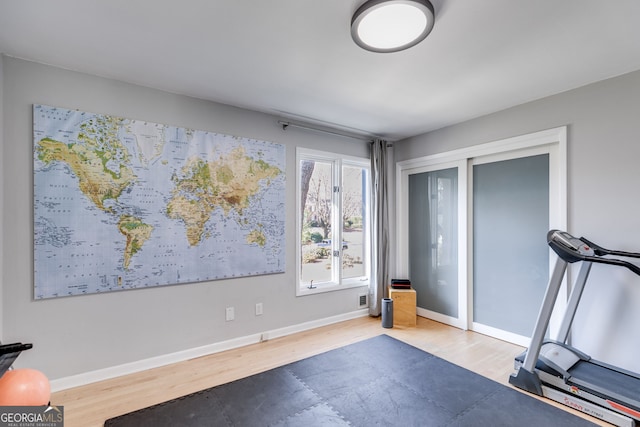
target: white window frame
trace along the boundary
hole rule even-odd
[[[371,225],[372,212],[371,199],[371,170],[370,159],[351,156],[299,147],[296,150],[296,268],[296,296],[302,296],[361,287],[369,287],[371,274],[371,238],[372,234]],[[342,191],[333,192],[332,208],[332,251],[338,251],[340,255],[332,257],[332,269],[333,277],[330,282],[314,283],[312,287],[300,281],[300,272],[302,268],[302,229],[303,213],[300,208],[301,204],[301,164],[302,160],[309,160],[327,162],[331,163],[333,168],[332,187],[341,187],[343,166],[356,166],[367,170],[366,196],[367,200],[366,213],[363,219],[363,229],[366,235],[363,244],[365,251],[366,276],[344,279],[342,277],[342,212]],[[341,225],[337,227],[333,224]]]

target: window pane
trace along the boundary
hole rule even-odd
[[[313,160],[302,160],[300,166],[302,223],[301,238],[301,251],[302,257],[300,277],[301,284],[308,285],[332,281],[332,247],[331,243],[332,193],[332,163]]]
[[[342,278],[346,279],[367,276],[366,255],[367,242],[366,223],[368,219],[366,216],[367,170],[357,166],[343,166],[342,173],[342,242],[341,246],[342,252]]]

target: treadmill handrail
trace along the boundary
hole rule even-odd
[[[568,233],[557,230],[551,230],[547,236],[548,245],[552,248],[557,255],[569,263],[573,263],[579,261],[586,261],[596,263],[615,265],[625,267],[640,276],[640,267],[630,262],[613,258],[606,258],[605,255],[612,255],[636,258],[640,258],[640,253],[611,250],[602,247],[594,243],[583,237],[579,239],[572,236]],[[576,243],[581,242],[581,244]]]
[[[633,272],[638,275],[640,275],[640,268],[636,265],[629,262],[613,258],[605,258],[589,256],[585,256],[583,260],[598,263],[607,264],[621,266],[625,267]]]
[[[629,252],[625,251],[612,250],[604,248],[590,241],[584,237],[580,237],[580,241],[581,240],[589,245],[594,251],[598,256],[611,255],[627,257],[636,258],[640,258],[640,253]]]

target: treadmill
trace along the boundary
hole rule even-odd
[[[577,238],[564,231],[552,230],[547,233],[547,242],[558,256],[556,264],[548,285],[528,349],[515,358],[516,373],[510,375],[509,381],[512,385],[571,407],[615,425],[625,427],[634,427],[640,420],[640,375],[596,360],[567,344],[571,326],[593,262],[627,268],[640,276],[640,268],[632,263],[608,256],[640,258],[640,254],[604,249],[583,237]],[[568,301],[557,338],[553,340],[545,339],[549,322],[568,264],[581,261],[581,267]]]
[[[12,344],[0,345],[0,376],[1,378],[4,374],[11,366],[15,360],[20,354],[21,352],[32,348],[32,344],[14,343]]]

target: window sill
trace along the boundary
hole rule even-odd
[[[369,287],[369,280],[363,280],[356,279],[352,280],[346,281],[341,285],[333,284],[322,284],[314,286],[314,288],[310,289],[307,287],[298,287],[296,293],[297,297],[317,294],[337,291],[344,290],[361,287]]]

